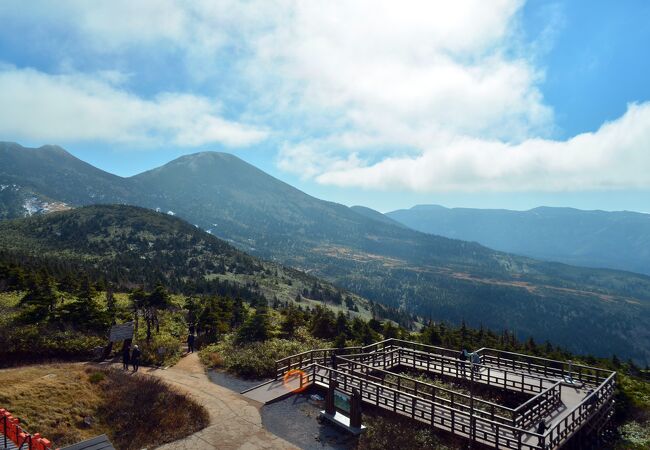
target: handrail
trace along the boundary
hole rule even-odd
[[[8,447],[8,440],[15,444],[20,450],[25,444],[29,450],[52,450],[52,446],[49,440],[44,438],[38,433],[32,435],[23,429],[20,424],[20,420],[14,417],[10,412],[3,408],[0,408],[0,421],[2,424],[2,430],[4,447]]]
[[[601,380],[607,378],[613,371],[581,364],[574,364],[573,362],[553,360],[551,359],[505,351],[491,348],[481,348],[475,352],[480,354],[489,352],[494,354],[483,354],[482,357],[495,358],[499,361],[503,361],[505,366],[510,366],[514,368],[515,363],[522,366],[523,369],[536,369],[537,372],[542,372],[546,374],[551,373],[562,376],[568,375],[581,381],[589,380],[591,383],[594,379],[597,386]],[[501,355],[507,355],[514,358],[501,358]],[[564,369],[567,365],[576,370],[572,370]],[[553,367],[554,364],[561,367]],[[593,371],[595,375],[588,373]],[[535,360],[537,363],[530,362]]]
[[[459,415],[471,422],[479,422],[487,428],[491,427],[497,430],[501,429],[505,429],[512,434],[512,438],[501,437],[500,440],[515,440],[523,445],[522,436],[536,437],[539,442],[544,442],[545,436],[541,434],[489,419],[483,417],[479,417],[453,407],[442,404],[435,403],[430,400],[380,384],[364,378],[326,366],[316,363],[309,367],[314,367],[312,376],[316,382],[316,368],[327,373],[332,373],[337,375],[337,381],[339,375],[344,378],[350,378],[357,380],[361,389],[359,393],[363,396],[364,392],[362,388],[364,384],[393,393],[393,397],[404,396],[411,399],[412,406],[418,402],[426,404],[431,408],[428,411],[432,418],[435,410],[442,409],[450,412],[453,420],[454,415]],[[530,444],[526,444],[529,449],[543,449],[543,446]],[[338,388],[347,391],[345,387],[350,384],[345,383],[342,387],[339,383]],[[486,430],[481,430],[482,435],[487,435]],[[328,378],[324,375],[320,374],[318,376],[322,378]],[[413,406],[412,407],[412,416],[414,416]],[[378,399],[374,404],[378,405]],[[500,439],[497,435],[497,441]],[[516,448],[525,448],[520,446]],[[454,427],[451,428],[456,431]]]
[[[582,401],[569,411],[564,418],[553,426],[553,427],[546,431],[545,436],[549,436],[549,442],[559,444],[574,431],[583,426],[588,420],[575,421],[575,414],[577,410],[579,416],[585,416],[584,419],[588,419],[587,414],[580,413],[581,410],[586,410],[588,405],[595,405],[599,403],[598,408],[593,408],[595,413],[608,400],[613,396],[614,390],[614,381],[616,377],[616,372],[614,372],[593,392],[585,397]],[[607,388],[609,395],[605,398],[601,398],[599,394]],[[574,420],[569,424],[567,420],[571,416]],[[554,439],[553,436],[554,433],[558,434]],[[563,423],[565,428],[561,430]]]
[[[456,358],[451,357],[442,355],[435,355],[436,357],[441,358],[447,361],[453,361],[454,363],[463,364],[467,366],[473,363],[466,361],[461,361]],[[527,373],[526,376],[537,380],[550,381],[549,379],[544,377],[532,374]],[[401,351],[407,350],[407,351],[423,353],[431,355],[430,353],[424,352],[418,350],[410,349],[401,349]],[[501,370],[505,373],[511,373],[521,375],[521,373],[513,371],[506,371],[506,369],[499,367],[499,370]],[[481,364],[473,364],[474,366],[485,367],[490,367],[482,362]]]
[[[307,373],[307,382],[328,382],[326,374],[340,375],[344,380],[355,380],[361,389],[364,385],[375,390],[364,397],[366,401],[408,415],[415,419],[449,428],[448,418],[436,415],[435,410],[448,411],[451,415],[451,430],[474,439],[479,435],[483,440],[501,448],[544,450],[557,447],[587,423],[611,401],[614,392],[616,372],[577,364],[570,366],[578,371],[567,371],[565,362],[485,348],[476,351],[481,357],[483,364],[460,361],[453,350],[396,339],[388,339],[367,346],[311,350],[276,361],[276,378],[291,368],[299,368]],[[479,381],[507,389],[514,389],[538,394],[515,408],[510,408],[386,370],[388,366],[392,368],[395,364],[420,369],[431,364],[434,370],[458,376],[464,367],[463,378]],[[546,416],[561,403],[562,389],[567,374],[596,387],[593,393],[589,394],[542,435],[528,430],[539,419]],[[513,415],[512,422],[493,411],[487,412],[480,407],[485,405]],[[469,420],[469,426],[464,422],[459,430],[454,425],[454,416]],[[471,366],[486,368],[488,373],[479,373],[476,380]],[[537,438],[538,445],[522,442],[522,436]],[[397,378],[397,382],[384,379],[387,373]],[[435,396],[436,392],[445,393],[450,399]],[[401,379],[410,382],[413,386],[402,386]],[[371,376],[368,372],[378,372],[383,377]],[[509,435],[499,435],[499,429],[508,431]],[[469,409],[465,403],[468,397],[472,402]],[[476,423],[489,427],[477,429]],[[469,368],[471,378],[465,377]],[[519,359],[511,359],[503,356],[514,356]],[[403,399],[411,399],[406,404]],[[545,366],[537,364],[540,360]],[[456,398],[463,401],[455,403]],[[473,402],[479,405],[476,409]]]
[[[372,366],[347,359],[343,357],[338,357],[336,358],[355,365],[364,367],[379,372],[413,382],[417,384],[426,386],[433,389],[435,391],[439,391],[448,393],[454,396],[471,400],[480,404],[486,404],[489,406],[505,410],[511,413],[515,413],[515,409],[506,407],[492,402],[454,391],[453,390],[441,387],[412,378],[405,375],[395,373]]]

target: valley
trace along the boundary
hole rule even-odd
[[[493,250],[478,244],[414,231],[367,209],[351,208],[311,197],[231,155],[222,153],[206,152],[182,157],[163,166],[129,178],[117,177],[86,164],[59,148],[26,149],[15,144],[6,143],[0,146],[0,184],[14,183],[57,201],[77,206],[99,203],[125,203],[163,211],[169,211],[217,237],[252,255],[309,273],[375,303],[428,320],[512,330],[523,340],[531,336],[540,341],[551,340],[576,351],[604,356],[615,354],[644,363],[650,360],[650,335],[638,322],[650,319],[650,277],[629,272],[581,267],[542,261]],[[15,210],[15,205],[5,204],[4,208]]]

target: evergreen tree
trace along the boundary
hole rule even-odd
[[[441,334],[436,328],[434,324],[430,322],[424,330],[421,333],[420,339],[422,343],[429,345],[437,346],[441,344],[442,340]]]
[[[117,309],[112,286],[108,285],[106,292],[107,317],[107,319],[111,325],[115,325],[117,317]]]
[[[71,324],[76,328],[83,329],[99,333],[105,331],[109,324],[109,319],[107,314],[101,307],[95,298],[97,293],[87,277],[82,282],[76,296],[75,300],[65,305],[61,312],[61,320],[66,323]]]
[[[335,327],[336,328],[336,332],[338,336],[342,335],[346,338],[351,337],[351,330],[347,319],[345,315],[340,311],[337,315]]]
[[[286,314],[281,324],[281,330],[284,336],[290,338],[294,337],[297,329],[303,323],[302,318],[300,314],[295,308],[291,307],[286,310]]]
[[[310,330],[311,334],[315,337],[323,339],[332,339],[337,335],[336,330],[336,326],[334,318],[334,315],[331,310],[318,306],[316,309],[312,319]]]
[[[232,317],[231,324],[232,328],[237,328],[243,324],[247,318],[247,313],[244,307],[242,297],[237,297],[233,304]]]
[[[384,324],[382,332],[384,339],[398,338],[398,328],[394,327],[391,322],[387,320]]]
[[[27,292],[19,302],[19,306],[23,307],[24,309],[21,315],[21,320],[30,323],[36,323],[53,318],[59,299],[53,288],[49,278],[46,274],[40,273],[29,278]]]
[[[241,344],[268,340],[271,335],[270,325],[269,321],[267,308],[258,307],[253,315],[247,319],[245,323],[239,329],[236,337],[236,341]]]
[[[333,345],[336,348],[345,348],[347,345],[346,336],[344,333],[340,333],[336,338]]]

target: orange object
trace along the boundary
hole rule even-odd
[[[21,428],[19,419],[14,417],[9,411],[3,408],[0,408],[0,420],[7,424],[5,432],[8,439],[15,443],[16,445],[25,444],[32,450],[51,450],[51,441],[42,437],[40,433],[36,433],[32,436]]]
[[[283,381],[284,386],[293,392],[298,393],[304,391],[308,386],[308,378],[306,373],[301,370],[297,369],[292,369],[287,372],[284,376]],[[289,383],[295,379],[296,377],[300,377],[300,386],[292,390]]]

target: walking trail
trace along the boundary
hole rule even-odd
[[[274,449],[297,449],[293,445],[263,428],[259,409],[261,405],[210,381],[196,353],[185,356],[177,365],[167,369],[142,368],[145,373],[157,377],[187,393],[195,400],[206,408],[209,413],[210,423],[208,427],[183,439],[158,447],[161,450],[187,450],[206,449],[235,450]]]

